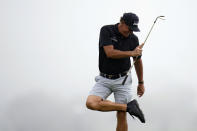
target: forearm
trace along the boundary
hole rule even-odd
[[[133,54],[134,56],[133,51],[122,51],[114,49],[113,48],[113,52],[112,50],[108,56],[108,58],[117,59],[123,58],[127,58],[133,56]]]
[[[106,55],[108,58],[117,59],[124,58],[128,58],[128,57],[141,55],[142,51],[140,47],[139,49],[139,46],[134,49],[136,50],[130,51],[123,51],[115,49],[114,50],[114,46],[112,45],[108,45],[103,47]]]
[[[139,82],[142,82],[143,80],[143,64],[141,58],[137,60],[134,65],[135,67],[136,72],[138,79]]]

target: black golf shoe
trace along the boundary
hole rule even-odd
[[[143,113],[139,107],[139,104],[138,103],[135,99],[131,101],[127,104],[127,112],[129,112],[129,114],[133,117],[134,116],[138,118],[139,118],[139,119],[142,123],[146,123],[145,122],[144,114]]]

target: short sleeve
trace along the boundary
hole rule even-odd
[[[112,41],[110,37],[110,33],[106,26],[102,27],[100,31],[99,42],[99,47],[100,47],[108,45],[113,45]]]
[[[137,36],[135,36],[135,46],[136,44],[135,49],[138,45],[139,47],[139,41]],[[138,55],[137,59],[139,59],[140,59],[142,55],[140,55],[139,57]],[[136,57],[133,57],[135,60],[136,58]]]

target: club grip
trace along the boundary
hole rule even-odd
[[[124,85],[127,79],[128,75],[126,75],[122,83],[122,85]]]

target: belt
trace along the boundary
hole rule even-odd
[[[111,75],[103,73],[100,72],[100,76],[102,76],[109,79],[116,79],[124,76],[128,73],[127,72],[126,70],[125,72],[117,74]]]

